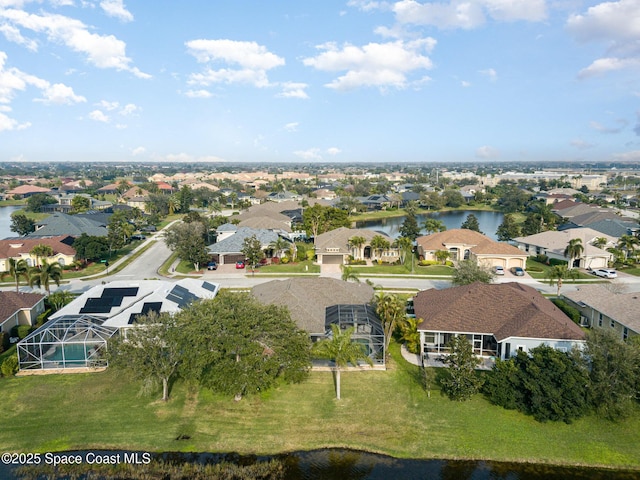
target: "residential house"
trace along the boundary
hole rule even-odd
[[[268,201],[280,203],[281,202],[296,201],[301,199],[300,195],[294,192],[284,191],[286,192],[272,192],[266,196],[266,200]]]
[[[581,347],[584,343],[584,333],[581,328],[534,288],[515,282],[492,284],[477,283],[439,290],[431,289],[420,292],[412,299],[416,318],[422,319],[417,328],[420,335],[421,356],[427,361],[450,353],[449,343],[454,336],[464,335],[472,345],[476,356],[508,359],[519,351],[528,351],[540,345],[546,345],[564,351],[570,351],[574,346]]]
[[[319,188],[321,189],[314,190],[311,194],[313,197],[326,200],[333,200],[337,198],[335,191],[330,190],[326,188]]]
[[[30,238],[24,237],[0,240],[0,272],[4,272],[9,271],[9,264],[8,260],[12,258],[16,260],[25,260],[28,266],[36,266],[37,263],[45,260],[50,264],[56,262],[63,266],[72,264],[74,260],[76,252],[72,246],[74,238],[68,235],[61,235],[61,236],[42,238]],[[53,255],[43,258],[38,258],[31,252],[34,247],[41,244],[51,247]]]
[[[233,232],[233,224],[227,224],[218,229],[218,237],[217,242],[208,246],[207,251],[211,256],[213,260],[217,261],[220,265],[228,264],[232,264],[238,261],[245,261],[245,256],[242,252],[245,240],[254,236],[259,240],[262,250],[272,254],[270,245],[278,239],[278,233],[272,230],[260,229],[256,229],[238,226]]]
[[[150,192],[146,190],[139,187],[132,187],[123,194],[122,197],[125,201],[126,205],[140,209],[142,212],[146,211],[146,205],[149,199]]]
[[[94,210],[103,211],[111,208],[113,204],[111,202],[98,200],[86,194],[64,193],[53,196],[57,199],[58,203],[54,204],[49,204],[41,206],[41,211],[47,213],[56,212],[67,213],[67,214],[73,211],[73,199],[78,195],[88,199],[89,201],[89,209]]]
[[[452,229],[416,238],[419,257],[426,260],[436,260],[436,252],[444,250],[449,253],[449,259],[453,261],[471,260],[479,265],[487,267],[501,266],[506,269],[513,267],[526,268],[526,262],[527,254],[510,244],[496,241],[478,232],[467,229]]]
[[[318,264],[347,264],[350,256],[357,260],[379,260],[385,262],[392,263],[399,260],[399,252],[397,248],[393,247],[383,251],[376,251],[372,248],[371,243],[372,239],[377,236],[381,236],[392,245],[393,239],[385,234],[376,231],[365,229],[354,229],[342,227],[318,235],[315,239],[315,250]],[[362,237],[366,240],[363,245],[359,247],[353,246],[349,240],[354,237]]]
[[[12,328],[19,325],[34,325],[38,316],[45,311],[44,301],[45,296],[40,294],[32,293],[20,293],[13,291],[0,291],[0,333],[5,333],[9,334]]]
[[[363,345],[376,366],[384,366],[384,332],[380,321],[372,305],[374,291],[372,287],[363,283],[346,282],[328,277],[301,277],[267,282],[253,287],[252,295],[263,304],[284,306],[288,308],[292,319],[298,327],[309,334],[313,342],[326,339],[332,324],[339,325],[342,330],[351,327],[355,328],[352,339]],[[328,363],[315,361],[314,366],[325,365]]]
[[[563,254],[571,240],[580,239],[583,250],[582,254],[574,260],[574,267],[588,269],[606,268],[613,259],[613,255],[604,249],[592,245],[598,238],[605,238],[607,242],[605,248],[615,245],[616,239],[589,228],[575,228],[561,231],[547,231],[524,237],[514,238],[518,248],[532,256],[539,255],[545,255],[550,258],[566,261],[570,260]]]
[[[625,340],[631,336],[640,335],[640,293],[635,292],[627,293],[617,291],[609,285],[597,284],[581,285],[574,291],[562,293],[562,297],[567,303],[580,311],[582,324],[589,327],[613,330],[621,339]]]
[[[51,194],[51,189],[37,186],[33,185],[21,185],[6,192],[5,195],[9,198],[27,198],[36,194],[41,193],[47,194]]]
[[[192,303],[201,299],[214,298],[219,290],[219,284],[188,278],[175,282],[150,280],[136,281],[112,281],[105,285],[96,285],[53,314],[45,324],[19,342],[17,346],[20,369],[24,372],[30,370],[62,372],[72,369],[102,369],[108,365],[104,354],[109,338],[119,332],[126,335],[126,330],[135,327],[139,317],[152,312],[175,313]]]
[[[36,230],[32,233],[28,234],[26,238],[33,238],[54,237],[64,235],[68,235],[76,237],[84,233],[90,236],[107,236],[108,232],[107,227],[109,214],[97,213],[90,213],[74,215],[69,215],[62,213],[55,213],[35,223]]]
[[[369,210],[382,210],[387,208],[391,206],[392,200],[389,196],[385,195],[376,194],[374,195],[370,195],[366,197],[358,197],[357,200],[365,206]]]

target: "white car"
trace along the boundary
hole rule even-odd
[[[593,273],[597,276],[610,279],[617,278],[617,274],[616,270],[612,269],[595,269]]]
[[[495,266],[494,269],[494,273],[497,275],[504,275],[505,273],[504,268],[501,266]]]

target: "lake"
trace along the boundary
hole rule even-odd
[[[20,236],[14,232],[10,231],[11,219],[11,214],[15,211],[19,210],[23,208],[22,206],[2,206],[0,209],[0,239],[4,239],[10,237]]]
[[[495,240],[497,239],[496,234],[497,229],[504,219],[504,214],[499,212],[491,211],[444,211],[415,215],[419,226],[422,226],[424,222],[427,218],[433,218],[442,221],[447,228],[447,230],[459,228],[466,219],[468,215],[472,213],[477,217],[481,231],[487,236]],[[356,228],[368,229],[383,232],[395,240],[399,235],[399,231],[404,221],[405,216],[400,216],[381,219],[361,221],[356,222]],[[423,228],[420,233],[425,233]]]

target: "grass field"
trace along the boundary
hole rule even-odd
[[[283,264],[276,264],[260,266],[256,271],[256,274],[263,273],[281,273],[285,274],[290,273],[320,273],[320,265],[315,264],[311,261],[302,261],[304,262],[299,262]],[[250,269],[248,271],[250,274]]]
[[[0,449],[7,451],[39,452],[78,449],[129,449],[159,451],[196,451],[268,454],[326,447],[344,447],[382,453],[404,458],[491,459],[505,461],[640,468],[640,414],[627,421],[615,424],[592,418],[582,419],[570,425],[562,423],[539,423],[519,413],[492,406],[480,395],[467,402],[451,402],[435,390],[429,399],[419,382],[419,369],[400,359],[398,345],[392,347],[393,359],[387,372],[347,372],[342,375],[342,401],[335,401],[332,373],[313,372],[308,382],[298,385],[282,385],[261,395],[234,402],[231,398],[217,396],[206,390],[190,390],[181,383],[175,384],[169,403],[160,402],[158,392],[142,394],[140,385],[113,371],[91,374],[36,376],[0,380],[4,406],[3,427],[0,432]],[[188,440],[175,440],[180,436],[189,436]]]
[[[410,265],[391,265],[353,266],[355,273],[366,276],[368,274],[393,275],[401,274],[404,275],[419,275],[442,276],[451,276],[455,270],[451,267],[440,265],[420,266],[416,263],[412,273]]]

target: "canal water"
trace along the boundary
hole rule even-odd
[[[638,472],[609,470],[580,467],[568,467],[515,463],[505,463],[485,461],[429,460],[401,459],[359,451],[342,449],[324,449],[319,450],[260,457],[251,455],[199,453],[175,453],[151,454],[152,458],[164,460],[175,465],[180,465],[185,463],[214,464],[224,461],[240,465],[250,465],[276,458],[284,464],[284,479],[289,480],[386,480],[390,479],[469,480],[599,480],[604,479],[619,480],[638,479]],[[75,451],[73,452],[61,452],[55,455],[84,458],[105,457],[111,455],[120,454],[120,458],[133,457],[135,452],[113,451]],[[8,480],[17,478],[13,467],[0,464],[0,478]],[[137,458],[145,458],[146,452],[138,452]]]
[[[23,208],[22,206],[2,206],[0,209],[0,239],[4,239],[10,237],[20,236],[14,232],[10,231],[11,219],[11,214],[15,211],[19,210]]]
[[[469,214],[474,214],[478,220],[481,231],[487,236],[495,240],[497,229],[504,219],[504,214],[499,212],[491,211],[444,211],[415,215],[419,226],[422,227],[426,218],[433,218],[442,221],[449,231],[451,229],[459,228],[466,219]],[[356,222],[356,228],[360,228],[383,232],[392,238],[397,238],[401,227],[405,219],[404,216]],[[427,233],[422,229],[421,234]]]

